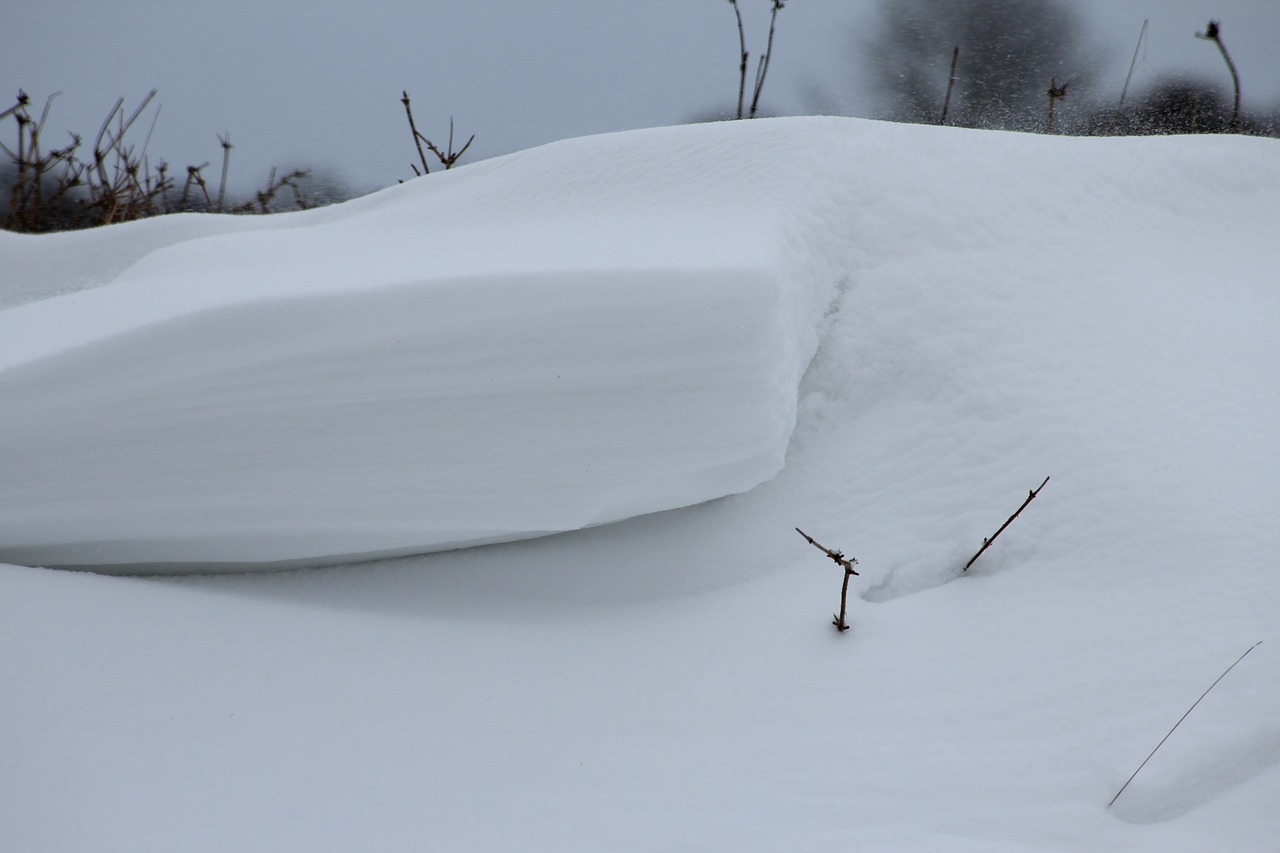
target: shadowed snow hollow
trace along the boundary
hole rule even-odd
[[[762,123],[749,129],[656,130],[562,143],[422,179],[334,208],[266,218],[169,217],[84,233],[34,237],[0,234],[0,249],[18,274],[0,318],[0,561],[132,571],[318,563],[516,539],[595,525],[745,491],[777,474],[795,421],[798,382],[816,347],[818,319],[834,295],[832,241],[821,237],[825,176],[799,157],[779,169],[759,150],[790,146],[787,125]]]

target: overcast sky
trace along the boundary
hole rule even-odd
[[[480,159],[572,136],[694,120],[735,107],[737,87],[737,32],[727,0],[361,0],[0,0],[6,35],[0,55],[2,110],[21,86],[38,102],[60,90],[45,139],[60,145],[74,128],[90,138],[118,96],[135,105],[151,88],[159,88],[160,113],[148,150],[179,168],[212,160],[209,176],[216,176],[221,154],[216,135],[229,130],[234,147],[230,183],[241,190],[263,181],[270,167],[313,167],[339,176],[358,190],[373,189],[409,176],[414,153],[399,98],[408,89],[420,130],[443,143],[451,115],[462,138],[478,135],[467,159]],[[1193,37],[1212,17],[1221,20],[1223,37],[1242,75],[1245,107],[1270,107],[1280,102],[1280,0],[1074,0],[1103,59],[1096,71],[1098,95],[1118,96],[1144,17],[1151,21],[1132,87],[1139,88],[1165,73],[1187,71],[1231,86],[1215,46]],[[859,46],[873,29],[881,0],[790,0],[779,16],[774,57],[761,106],[773,113],[837,112],[874,117],[878,108],[859,62]],[[769,0],[741,0],[752,55],[762,50],[767,33]],[[7,144],[15,133],[7,121],[0,129]]]

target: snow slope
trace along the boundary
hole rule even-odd
[[[780,472],[744,494],[559,535],[362,565],[238,576],[123,578],[9,566],[0,575],[0,839],[13,849],[246,850],[677,850],[1270,851],[1280,833],[1280,648],[1276,643],[1280,498],[1279,268],[1280,162],[1274,141],[1236,138],[1066,139],[827,119],[790,119],[666,129],[578,140],[432,178],[265,232],[177,244],[210,247],[209,265],[258,267],[290,240],[313,248],[308,270],[360,306],[345,271],[359,265],[335,234],[439,190],[492,212],[528,259],[538,251],[518,236],[554,231],[530,199],[540,198],[598,236],[591,268],[629,286],[606,292],[617,308],[656,281],[651,258],[625,247],[669,240],[680,270],[756,270],[779,297],[771,330],[780,362],[728,334],[717,357],[745,388],[785,381],[796,415]],[[792,531],[794,525],[860,558],[845,635],[831,629],[841,573]],[[1225,667],[1257,640],[1264,641],[1199,705],[1110,810],[1105,805],[1166,731]],[[637,380],[652,406],[701,418],[689,430],[722,428],[681,393],[683,378]],[[1047,474],[1053,480],[965,577],[959,567]],[[642,358],[600,353],[583,372],[632,378]],[[48,372],[42,399],[89,400],[68,374]],[[691,365],[716,347],[691,332],[663,363]],[[582,463],[627,465],[628,443],[599,442]],[[719,171],[665,181],[677,151]],[[596,440],[592,397],[566,398],[584,421],[581,441]],[[573,161],[613,189],[534,166]],[[34,330],[57,353],[84,331]],[[130,293],[129,273],[76,297]],[[42,461],[51,479],[74,484],[77,464]],[[501,266],[485,229],[474,226],[477,256]],[[234,281],[213,300],[254,300],[251,284]],[[458,363],[489,345],[459,334]],[[167,500],[218,501],[221,495],[175,490]],[[743,316],[765,323],[764,301],[747,298]],[[65,295],[3,312],[51,310]],[[720,317],[689,318],[714,335]],[[548,337],[578,333],[546,319]],[[502,289],[525,280],[514,261]],[[328,388],[361,387],[337,374]],[[116,328],[122,342],[149,334]]]

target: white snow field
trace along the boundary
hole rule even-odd
[[[0,560],[0,663],[0,849],[20,851],[658,851],[1275,851],[1280,841],[1280,346],[1280,143],[1246,138],[1071,139],[809,117],[680,127],[573,140],[425,178],[334,208],[260,219],[172,218],[46,238],[0,234]],[[842,573],[792,527],[858,557],[845,634],[833,629]],[[1112,807],[1107,802],[1191,704],[1248,647],[1262,640],[1189,714]],[[960,567],[1048,474],[1053,479],[966,574]],[[342,555],[400,553],[553,532],[552,536],[355,564]],[[191,572],[341,561],[347,565],[234,575]],[[189,574],[137,577],[38,568],[93,565],[120,575],[181,569]]]

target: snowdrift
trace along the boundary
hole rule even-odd
[[[743,492],[777,474],[794,424],[797,383],[816,346],[817,318],[834,293],[830,258],[796,222],[816,219],[827,173],[743,157],[751,146],[784,146],[788,137],[780,126],[762,135],[712,134],[687,145],[677,130],[565,143],[416,181],[328,210],[266,218],[176,216],[83,234],[4,238],[0,245],[16,272],[0,322],[0,448],[0,559],[29,564],[89,566],[133,571],[294,565],[429,551],[576,529]],[[684,153],[671,163],[635,155],[674,146]]]
[[[135,578],[0,565],[0,848],[19,850],[527,850],[1271,851],[1280,835],[1280,571],[1280,381],[1279,144],[1248,138],[1071,139],[827,119],[786,119],[666,129],[572,141],[412,183],[338,208],[267,219],[173,219],[35,241],[0,234],[3,269],[25,271],[0,318],[0,525],[6,559],[106,564],[134,572],[176,561],[329,560],[340,551],[525,534],[748,488],[723,499],[524,541],[305,571]],[[861,560],[849,594],[849,632],[832,629],[842,574],[791,529],[796,526]],[[1106,804],[1159,740],[1230,662],[1264,641],[1204,699],[1110,809]],[[1047,474],[1045,490],[966,574],[964,562]]]

